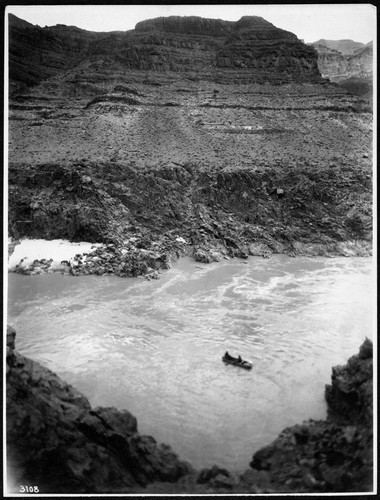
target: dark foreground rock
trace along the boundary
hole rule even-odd
[[[373,438],[372,419],[373,405],[372,382],[373,371],[372,342],[366,339],[360,349],[359,354],[350,358],[346,366],[340,366],[332,368],[332,384],[326,386],[326,399],[328,406],[328,417],[326,421],[311,421],[285,429],[273,443],[255,453],[250,464],[253,470],[245,473],[242,478],[248,484],[258,485],[266,490],[289,492],[364,492],[371,491],[373,486]]]
[[[332,369],[332,384],[326,386],[325,397],[328,404],[330,420],[352,424],[367,424],[372,427],[373,419],[373,386],[372,382],[373,370],[373,349],[372,342],[367,339],[362,345],[358,355],[350,358],[345,366],[337,366]]]
[[[15,351],[15,329],[7,327],[7,419],[6,423],[7,445],[8,492],[19,492],[20,485],[38,485],[40,493],[153,493],[157,494],[199,493],[298,493],[371,492],[373,485],[372,378],[372,344],[367,338],[361,348],[359,355],[351,357],[346,366],[333,368],[332,385],[326,387],[326,397],[330,413],[326,421],[310,421],[285,429],[274,442],[255,453],[248,469],[240,476],[217,466],[199,471],[194,470],[191,465],[179,459],[169,446],[157,444],[153,437],[140,435],[135,417],[126,410],[98,407],[93,409],[85,397],[49,370]]]

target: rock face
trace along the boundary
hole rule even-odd
[[[87,57],[94,65],[106,55],[110,66],[132,69],[165,72],[176,72],[199,75],[212,81],[216,80],[283,83],[291,81],[306,82],[321,82],[315,51],[300,41],[291,33],[277,28],[260,17],[244,17],[236,22],[232,22],[196,17],[172,17],[149,20],[138,23],[135,29],[127,32],[96,33],[62,25],[42,28],[31,25],[9,14],[10,58],[10,88],[15,89],[34,84],[48,77],[73,68]]]
[[[326,387],[326,392],[325,396],[328,404],[330,419],[357,425],[366,424],[371,427],[373,423],[373,386],[372,382],[373,372],[373,349],[372,342],[366,339],[361,347],[358,355],[353,357],[348,360],[347,365],[334,367],[332,371],[332,384]]]
[[[160,18],[141,22],[136,25],[136,32],[155,33],[158,47],[155,59],[147,66],[143,63],[147,69],[181,69],[187,71],[198,71],[201,67],[203,74],[209,68],[223,69],[234,79],[260,82],[321,81],[316,66],[315,53],[311,51],[291,33],[277,28],[260,17],[246,16],[236,22],[232,22],[194,17],[182,18],[173,16],[168,18]],[[168,56],[168,50],[162,49],[160,45],[177,49]],[[223,79],[223,73],[219,71],[217,75],[218,80]]]
[[[6,384],[7,402],[7,444],[8,482],[15,493],[19,492],[20,485],[38,485],[40,493],[88,493],[127,492],[155,481],[173,482],[192,471],[191,466],[179,460],[167,445],[158,445],[151,436],[143,436],[138,433],[136,419],[126,410],[119,411],[114,408],[92,408],[86,398],[52,372],[14,350],[14,330],[8,327],[7,338],[7,380]]]

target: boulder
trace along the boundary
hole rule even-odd
[[[230,486],[231,484],[231,477],[229,471],[223,468],[221,468],[215,465],[211,468],[205,468],[200,471],[197,479],[197,483],[202,484],[209,483],[216,479],[222,482],[222,484],[226,484],[225,482],[226,480]],[[220,478],[224,478],[223,480]]]
[[[208,249],[204,248],[197,248],[194,253],[194,257],[195,261],[205,263],[217,262],[221,261],[222,257],[221,252],[216,249],[212,248]]]
[[[195,261],[205,263],[209,263],[211,262],[211,258],[209,253],[204,250],[199,249],[195,251],[194,256]]]

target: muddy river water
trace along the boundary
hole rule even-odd
[[[153,435],[157,441],[170,444],[178,455],[198,468],[219,465],[238,472],[246,469],[254,452],[272,441],[283,428],[310,418],[325,418],[324,385],[330,381],[331,366],[346,363],[349,357],[357,352],[365,337],[373,338],[374,276],[372,258],[292,258],[275,255],[269,259],[251,257],[248,261],[232,260],[206,265],[184,258],[158,280],[126,279],[110,276],[71,277],[58,274],[34,276],[8,274],[8,321],[17,331],[16,343],[18,351],[50,368],[87,396],[92,405],[112,406],[129,409],[137,418],[140,433]],[[250,371],[222,364],[221,358],[226,350],[252,361],[254,368]]]

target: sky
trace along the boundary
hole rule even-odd
[[[8,6],[7,11],[31,23],[42,27],[60,24],[72,25],[91,31],[123,31],[134,29],[137,22],[147,19],[163,16],[177,15],[184,16],[197,16],[227,20],[236,21],[245,15],[261,16],[279,28],[292,32],[307,43],[316,41],[322,38],[331,40],[350,39],[358,42],[367,43],[371,40],[375,41],[376,29],[376,9],[372,4],[300,4],[296,5],[252,4],[229,4],[212,5],[208,4],[188,5],[66,5],[44,6],[40,5]]]

